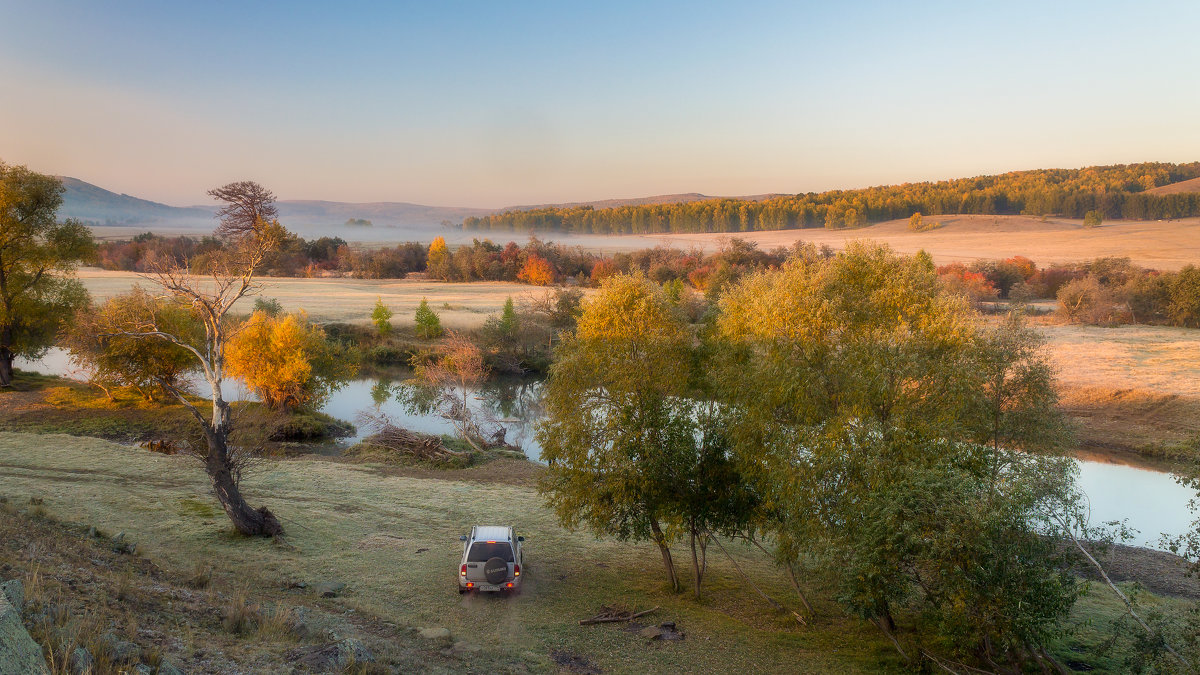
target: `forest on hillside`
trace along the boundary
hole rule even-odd
[[[1105,218],[1141,220],[1168,219],[1200,215],[1200,193],[1150,194],[1146,190],[1200,176],[1200,161],[1185,164],[1151,163],[1089,167],[1080,169],[1042,169],[960,179],[781,196],[761,201],[725,198],[686,203],[654,204],[597,209],[590,206],[551,207],[464,218],[461,226],[467,230],[498,231],[544,230],[585,234],[633,234],[759,231],[816,227],[837,228],[853,227],[920,214],[929,215],[955,214],[1054,215],[1079,219],[1094,210]]]

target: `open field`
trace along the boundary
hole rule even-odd
[[[1163,395],[1200,397],[1200,330],[1174,327],[1138,325],[1111,327],[1072,325],[1044,325],[1037,328],[1047,337],[1047,350],[1062,385],[1069,388],[1104,387],[1127,390],[1134,389],[1151,391]]]
[[[1059,378],[1062,410],[1076,423],[1080,446],[1085,450],[1162,459],[1194,459],[1200,437],[1200,330],[1159,326],[1139,326],[1103,327],[1053,324],[1037,326],[1047,340],[1047,354]]]
[[[51,516],[127,535],[143,554],[168,570],[191,570],[199,559],[214,563],[214,587],[241,584],[280,592],[296,581],[338,580],[348,584],[342,610],[406,626],[448,628],[455,636],[480,645],[491,662],[555,671],[550,651],[578,655],[607,672],[842,672],[891,670],[896,664],[894,653],[874,629],[824,604],[818,626],[808,630],[772,611],[743,586],[726,560],[710,557],[706,600],[699,606],[687,596],[667,593],[657,552],[649,545],[635,545],[562,531],[529,484],[410,477],[377,467],[311,459],[269,462],[244,481],[252,502],[269,505],[282,519],[289,533],[284,542],[234,537],[210,493],[203,473],[193,458],[159,455],[97,440],[64,436],[0,433],[0,494],[14,499],[43,498]],[[458,596],[454,574],[461,548],[457,536],[476,522],[512,523],[528,536],[526,589],[516,598]],[[594,615],[606,603],[642,607],[662,606],[653,621],[675,620],[686,640],[650,643],[622,626],[578,626],[577,620]],[[750,574],[779,599],[795,605],[785,578],[760,555],[732,547]]]
[[[762,248],[787,247],[799,240],[840,249],[849,241],[864,239],[885,242],[903,253],[927,250],[939,264],[1026,255],[1040,265],[1083,261],[1105,256],[1129,256],[1136,264],[1155,269],[1176,270],[1188,264],[1200,264],[1200,217],[1168,221],[1106,221],[1100,228],[1084,228],[1081,220],[1025,216],[947,215],[926,217],[926,221],[943,223],[942,227],[920,233],[909,230],[907,219],[889,221],[861,228],[833,230],[818,228],[736,233],[663,234],[610,236],[596,235],[569,235],[552,232],[538,232],[539,239],[605,252],[630,251],[662,245],[683,249],[698,247],[710,252],[718,248],[723,240],[735,236],[758,243]],[[451,230],[431,231],[421,239],[425,243],[442,234],[450,245],[467,244],[474,238],[489,238],[497,242],[524,241],[529,233]],[[92,228],[98,239],[130,238],[145,228],[115,228]],[[378,230],[361,244],[399,243],[400,239],[390,238],[386,230]],[[160,229],[159,234],[172,236],[186,232]],[[198,236],[211,232],[194,231],[185,233]]]
[[[1101,227],[1086,229],[1079,220],[1016,216],[949,215],[945,216],[927,216],[925,220],[944,223],[942,227],[919,233],[908,230],[908,219],[890,221],[856,229],[831,230],[819,228],[728,234],[633,235],[617,238],[611,249],[631,250],[664,244],[680,248],[698,246],[706,250],[715,250],[723,239],[735,236],[758,243],[763,249],[790,245],[799,240],[842,249],[847,241],[866,239],[887,243],[900,252],[911,253],[926,249],[939,264],[1024,255],[1041,265],[1082,261],[1105,256],[1125,256],[1142,266],[1166,270],[1176,270],[1188,264],[1200,263],[1200,217],[1170,221],[1107,221]]]
[[[431,308],[438,314],[444,327],[455,329],[466,329],[480,327],[489,315],[500,313],[508,296],[519,302],[522,297],[546,293],[545,289],[517,283],[495,282],[452,283],[412,278],[397,280],[371,280],[340,278],[282,278],[260,277],[263,286],[261,297],[278,299],[286,311],[305,310],[314,320],[322,322],[368,322],[377,298],[382,298],[395,314],[395,324],[411,323],[413,315],[422,298],[427,298]],[[79,271],[78,276],[95,299],[100,300],[128,291],[135,283],[154,290],[153,282],[137,274],[87,268]],[[255,298],[245,298],[237,306],[238,310],[250,312]]]

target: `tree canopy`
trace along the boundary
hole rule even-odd
[[[75,220],[57,221],[57,211],[62,202],[63,187],[57,178],[34,172],[23,166],[10,166],[0,162],[0,387],[12,384],[14,358],[18,355],[35,358],[50,346],[64,323],[79,309],[86,305],[88,297],[84,287],[70,275],[77,265],[90,256],[94,249],[91,233],[84,225]]]
[[[948,214],[996,214],[1059,215],[1080,219],[1093,210],[1105,218],[1148,219],[1175,218],[1200,215],[1200,193],[1154,194],[1148,189],[1200,176],[1200,161],[1186,164],[1154,163],[1087,167],[1080,169],[1045,169],[949,180],[776,196],[760,200],[720,198],[692,202],[597,208],[590,206],[546,207],[465,218],[461,225],[465,230],[515,231],[544,230],[583,233],[612,234],[682,232],[742,232],[812,227],[840,228],[909,217],[918,212],[926,217]]]

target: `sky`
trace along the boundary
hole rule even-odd
[[[1152,161],[1200,161],[1200,87],[1196,87],[1200,2],[726,2],[720,3],[578,2],[82,2],[0,0],[0,161],[85,180],[105,188],[175,205],[205,203],[205,190],[235,180],[256,179],[285,199],[389,201],[481,208],[691,192],[718,195],[805,192],[1039,168]]]

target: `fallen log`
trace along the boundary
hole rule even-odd
[[[605,623],[626,622],[654,612],[660,609],[659,605],[650,609],[635,613],[627,613],[627,612],[616,614],[608,613],[604,613],[588,619],[583,619],[579,621],[579,625],[589,625]]]

